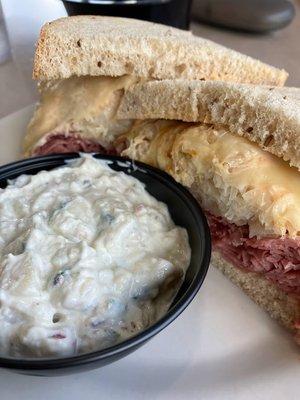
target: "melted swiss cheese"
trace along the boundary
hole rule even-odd
[[[126,136],[128,147],[122,154],[164,169],[184,185],[195,188],[200,197],[203,206],[215,214],[224,216],[238,225],[248,223],[251,235],[263,236],[270,235],[283,235],[288,234],[293,237],[300,234],[300,174],[296,168],[292,168],[281,159],[263,150],[258,146],[246,139],[228,132],[220,127],[215,128],[204,124],[190,124],[173,121],[147,121],[142,123],[138,123]]]
[[[44,135],[56,131],[60,133],[67,133],[78,121],[82,124],[87,123],[105,112],[108,107],[113,109],[108,112],[114,117],[120,98],[115,98],[117,92],[125,89],[137,79],[129,75],[115,78],[101,76],[97,77],[85,76],[80,77],[73,77],[53,82],[49,82],[40,85],[41,93],[41,100],[29,125],[27,133],[24,142],[24,148],[25,152],[29,152],[38,142]],[[60,128],[63,131],[59,132]]]

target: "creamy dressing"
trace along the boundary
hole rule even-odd
[[[21,356],[65,356],[104,348],[119,342],[141,331],[160,318],[167,310],[182,281],[190,260],[190,250],[187,233],[183,228],[175,226],[165,205],[149,195],[140,181],[123,173],[114,171],[104,162],[87,155],[54,170],[41,172],[34,176],[22,175],[0,192],[0,355]]]

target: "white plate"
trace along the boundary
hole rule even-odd
[[[58,378],[40,378],[16,375],[0,370],[0,399],[35,400],[62,399],[83,400],[118,399],[151,400],[164,399],[247,400],[262,399],[283,400],[295,400],[300,398],[299,382],[300,378],[300,353],[290,336],[215,269],[211,268],[201,290],[187,310],[170,326],[140,349],[122,360],[101,369],[81,374]],[[20,157],[21,140],[33,108],[31,106],[0,120],[0,162],[4,164]]]

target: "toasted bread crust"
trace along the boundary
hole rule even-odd
[[[149,82],[130,88],[125,95],[118,111],[118,118],[151,119],[171,119],[192,122],[198,122],[222,125],[233,133],[244,137],[256,143],[265,150],[289,162],[291,166],[300,167],[300,88],[279,88],[222,82],[192,82],[184,80],[166,80],[158,82]]]
[[[294,297],[283,292],[276,286],[261,275],[257,274],[258,273],[245,272],[235,267],[223,259],[219,253],[213,251],[211,263],[216,267],[234,283],[238,286],[256,303],[265,310],[268,314],[282,325],[292,332],[296,334],[295,322],[300,319],[300,301]]]
[[[172,79],[180,77],[192,80],[217,80],[264,84],[279,86],[284,85],[288,75],[286,71],[278,69],[205,39],[195,36],[188,32],[166,26],[143,21],[123,18],[92,16],[77,16],[64,18],[45,24],[41,31],[36,50],[33,73],[33,78],[41,80],[47,80],[67,78],[71,76],[92,75],[120,76],[126,74],[131,74],[148,79]]]

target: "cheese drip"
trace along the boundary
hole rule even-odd
[[[28,155],[33,151],[35,147],[42,145],[46,142],[49,135],[58,134],[70,135],[77,134],[84,138],[94,140],[104,145],[108,144],[119,131],[124,132],[129,126],[129,121],[116,121],[115,115],[124,90],[136,81],[136,78],[129,76],[124,76],[116,78],[100,76],[100,77],[83,76],[81,77],[73,77],[66,79],[43,83],[40,83],[41,100],[29,125],[24,141],[24,152]]]

